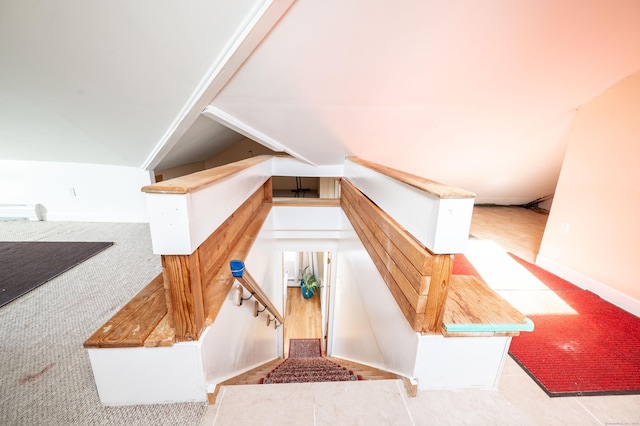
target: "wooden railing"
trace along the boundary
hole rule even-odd
[[[349,179],[343,177],[341,187],[341,205],[358,236],[408,322],[415,331],[426,333],[441,333],[446,336],[497,336],[516,335],[521,331],[531,331],[532,325],[529,320],[485,284],[473,276],[452,275],[454,253],[435,254],[369,198]],[[357,158],[350,158],[349,160],[368,169],[429,194],[437,199],[467,199],[475,197],[474,193],[445,185]]]
[[[178,194],[185,194],[193,192],[220,181],[271,158],[269,155],[261,155],[232,163],[193,173],[157,183],[142,187],[142,192],[149,193]]]
[[[529,326],[525,317],[486,286],[471,277],[451,276],[454,254],[436,254],[424,245],[387,213],[373,202],[349,179],[342,178],[340,199],[318,200],[305,199],[279,200],[277,205],[341,206],[405,317],[415,331],[448,335],[513,335]],[[214,321],[235,281],[229,266],[231,259],[245,259],[273,205],[271,177],[270,177],[189,254],[165,254],[161,255],[163,271],[155,280],[101,328],[84,344],[88,347],[164,346],[176,342],[197,340],[206,327]],[[267,160],[270,156],[262,156],[144,187],[142,191],[152,194],[190,194]],[[438,198],[470,198],[471,193],[356,158],[349,158],[352,162],[421,190]],[[258,299],[281,324],[284,319],[266,296]],[[243,283],[251,293],[259,294],[262,290],[251,278]]]
[[[258,302],[264,306],[266,310],[278,320],[280,324],[284,324],[284,318],[262,289],[256,282],[246,269],[243,261],[237,260],[231,260],[230,265],[232,276],[252,295],[250,296],[255,297]]]
[[[396,222],[366,197],[347,179],[343,179],[341,195],[342,207],[392,294],[407,320],[415,331],[438,331],[442,321],[446,296],[454,258],[450,255],[434,255],[425,247],[421,245]]]
[[[447,185],[409,173],[365,160],[358,157],[348,157],[348,160],[384,175],[423,191],[434,195],[439,198],[475,198],[476,194],[472,192],[459,188]]]
[[[228,267],[229,261],[235,258],[245,258],[271,208],[272,194],[272,184],[270,178],[257,190],[201,243],[191,254],[181,255],[162,254],[163,273],[169,326],[175,329],[176,342],[197,340],[207,325],[213,322],[233,284],[234,280]],[[267,160],[270,156],[259,156],[231,164],[144,187],[142,192],[168,194],[186,194],[194,192]]]

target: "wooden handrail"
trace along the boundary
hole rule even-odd
[[[215,318],[233,284],[233,279],[228,269],[228,261],[233,258],[246,256],[251,247],[272,204],[264,202],[267,197],[266,191],[270,191],[271,186],[269,180],[257,190],[190,255],[162,255],[163,270],[170,324],[175,329],[177,342],[197,340],[202,332]],[[238,254],[228,258],[236,249]]]
[[[182,176],[142,187],[142,192],[153,193],[186,194],[216,182],[272,158],[272,155],[261,155],[232,163]]]
[[[434,181],[415,175],[395,169],[355,157],[348,157],[347,159],[352,162],[360,165],[419,189],[441,198],[475,198],[477,194],[460,188],[450,186]]]
[[[231,270],[234,278],[257,299],[259,303],[263,305],[271,315],[272,315],[282,324],[284,323],[284,319],[275,306],[261,288],[255,281],[246,269],[243,262],[239,260],[232,260],[230,263]]]

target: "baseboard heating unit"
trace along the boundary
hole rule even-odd
[[[45,220],[45,209],[43,205],[39,204],[0,204],[0,220],[19,220],[40,221]]]

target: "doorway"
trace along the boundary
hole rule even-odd
[[[331,252],[283,252],[283,267],[285,306],[285,322],[283,332],[283,350],[284,358],[288,357],[290,339],[303,338],[317,338],[321,340],[322,353],[326,356],[327,344],[327,336],[329,307],[328,298],[331,286]],[[303,298],[300,286],[300,282],[303,272],[313,273],[320,284],[318,291],[309,299]]]

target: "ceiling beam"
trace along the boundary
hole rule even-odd
[[[221,109],[213,105],[209,105],[202,110],[202,115],[213,120],[262,145],[276,152],[285,152],[299,160],[315,166],[316,164],[311,161],[307,158],[292,150],[282,145],[272,138]]]

